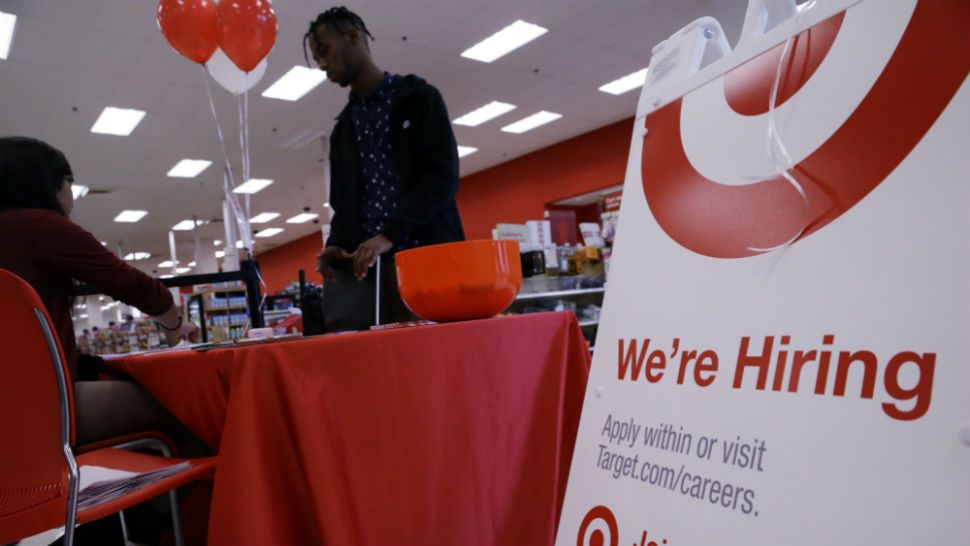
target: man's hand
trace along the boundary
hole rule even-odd
[[[317,256],[317,271],[322,274],[325,280],[335,280],[335,275],[332,269],[333,262],[341,260],[351,259],[352,255],[342,248],[335,246],[328,246],[321,251]]]
[[[365,278],[368,269],[374,265],[380,255],[388,251],[393,247],[393,243],[382,234],[378,234],[360,245],[352,255],[353,259],[353,268],[355,276],[361,281]]]

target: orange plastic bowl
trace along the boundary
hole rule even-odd
[[[518,243],[514,241],[477,240],[420,247],[396,253],[397,280],[401,297],[410,310],[424,319],[439,322],[443,322],[491,317],[501,312],[510,305],[521,287],[522,277]]]

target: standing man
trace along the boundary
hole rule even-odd
[[[419,77],[393,75],[378,68],[371,56],[369,43],[373,38],[361,18],[344,7],[334,7],[316,17],[303,39],[319,68],[327,72],[328,79],[350,90],[349,102],[338,117],[331,136],[331,233],[318,257],[318,270],[325,277],[325,315],[329,331],[367,328],[374,323],[375,275],[372,268],[383,255],[381,278],[381,323],[412,319],[397,293],[393,253],[415,247],[465,239],[455,199],[458,187],[458,160],[456,143],[447,110],[439,90]]]

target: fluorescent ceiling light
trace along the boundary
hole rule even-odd
[[[124,109],[112,107],[106,107],[92,127],[91,132],[96,133],[122,136],[126,136],[130,135],[147,113],[146,112],[132,109]]]
[[[79,315],[79,318],[83,319],[87,319],[88,318],[88,314],[84,313],[86,314],[83,314]]]
[[[127,222],[131,223],[140,221],[146,214],[147,216],[147,211],[137,210],[124,210],[114,218],[114,222]]]
[[[175,272],[178,274],[183,274],[188,272],[192,270],[188,267],[178,267],[180,268],[176,268]]]
[[[107,242],[101,241],[100,242],[101,244],[106,247],[107,246]]]
[[[323,207],[326,208],[330,208],[331,206],[332,205],[328,202],[324,202],[326,203],[323,203]]]
[[[643,86],[645,82],[648,68],[643,69],[615,80],[600,87],[598,90],[615,95],[620,95]]]
[[[162,274],[164,275],[160,275],[159,278],[162,279],[174,278],[174,275],[170,274]]]
[[[146,259],[151,257],[151,254],[147,252],[134,252],[128,254],[124,256],[124,260],[129,261],[137,261]]]
[[[7,59],[11,48],[17,19],[16,15],[0,12],[0,59]]]
[[[282,77],[274,83],[262,93],[262,97],[291,101],[297,101],[327,79],[326,71],[299,66],[294,66]]]
[[[192,178],[196,177],[200,174],[212,164],[212,162],[207,160],[187,159],[183,159],[176,164],[167,174],[168,177],[188,178]]]
[[[255,237],[266,238],[271,237],[276,235],[284,231],[282,228],[269,228],[256,233]]]
[[[243,249],[243,241],[241,240],[237,240],[235,245],[237,249]]]
[[[251,179],[233,189],[233,193],[244,194],[254,194],[258,192],[272,184],[274,180],[264,179]]]
[[[460,56],[489,63],[522,46],[548,32],[546,28],[520,20],[518,20],[463,52]]]
[[[286,223],[294,224],[298,224],[305,223],[314,219],[318,218],[319,215],[315,213],[301,213],[291,218],[286,220]]]
[[[455,125],[474,127],[479,125],[504,114],[516,108],[516,106],[510,104],[494,101],[486,105],[464,115],[454,120]]]
[[[214,240],[214,246],[220,246],[222,245],[222,241],[220,240]]]
[[[280,213],[272,212],[265,212],[255,216],[250,219],[250,222],[258,224],[270,222],[280,216]]]
[[[172,261],[168,260],[162,262],[158,264],[158,267],[163,268],[170,268],[174,266],[176,264]]]
[[[87,195],[89,191],[89,187],[81,185],[72,184],[71,188],[72,190],[73,198],[76,200]]]
[[[478,151],[478,149],[473,147],[463,146],[457,146],[458,154],[459,158],[465,157]]]
[[[171,228],[172,230],[183,231],[193,230],[196,226],[196,222],[192,220],[185,220],[181,221]]]
[[[187,263],[188,267],[193,268],[197,266],[197,262],[196,261],[192,261],[192,262]]]
[[[215,252],[215,257],[218,259],[224,258],[225,256],[225,252],[221,250]]]
[[[543,125],[562,118],[561,114],[545,111],[541,111],[514,123],[506,126],[501,129],[504,132],[520,134],[536,128]]]

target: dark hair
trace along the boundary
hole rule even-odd
[[[309,56],[307,50],[307,46],[310,39],[314,37],[317,28],[326,23],[341,33],[354,28],[365,36],[364,40],[365,46],[367,45],[367,38],[374,39],[361,18],[356,14],[342,6],[330,8],[330,9],[320,14],[310,25],[309,29],[303,39],[303,46],[305,59],[308,66],[310,65]]]
[[[0,137],[0,211],[26,208],[49,209],[66,215],[59,202],[57,195],[61,190],[66,176],[72,176],[71,167],[63,153],[46,143],[36,139],[25,137]]]

